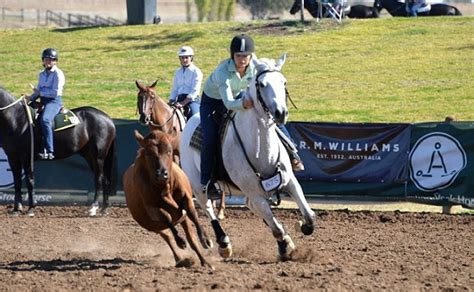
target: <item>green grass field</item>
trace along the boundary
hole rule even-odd
[[[176,53],[181,45],[192,45],[196,52],[195,63],[201,68],[205,79],[220,61],[229,56],[228,46],[232,37],[242,31],[255,38],[258,57],[278,58],[284,51],[289,53],[283,71],[288,81],[289,92],[299,109],[291,108],[290,121],[360,122],[419,122],[443,120],[446,115],[455,115],[460,120],[474,120],[474,41],[473,37],[474,17],[433,17],[428,18],[388,18],[369,20],[345,20],[341,26],[329,20],[318,23],[311,21],[304,25],[296,21],[236,23],[218,22],[199,24],[127,26],[98,28],[9,30],[0,30],[0,85],[17,96],[31,91],[28,84],[37,82],[37,75],[41,68],[40,55],[43,48],[56,47],[60,55],[59,67],[65,72],[67,80],[64,96],[65,105],[71,108],[86,105],[98,107],[116,118],[136,119],[136,94],[135,79],[147,83],[158,80],[158,94],[168,98],[174,71],[179,65]]]

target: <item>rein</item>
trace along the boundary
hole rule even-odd
[[[234,128],[239,144],[241,147],[243,153],[247,161],[247,162],[252,169],[257,178],[261,181],[266,179],[261,174],[255,167],[251,162],[246,151],[245,150],[244,145],[237,128],[235,124],[235,120],[234,117],[236,116],[232,116],[231,119],[232,124]],[[280,163],[280,151],[278,151],[278,156],[277,160],[276,169],[274,173],[270,178],[270,179],[274,177],[279,174],[280,174],[281,170]],[[265,192],[270,192],[264,188],[262,187]],[[280,178],[281,180],[281,175]]]
[[[235,124],[235,120],[234,117],[235,116],[231,117],[231,121],[236,133],[236,136],[238,140],[243,152],[246,159],[248,163],[254,172],[257,177],[257,178],[261,179],[262,177],[261,173],[257,171],[255,167],[251,162],[245,150],[244,145],[237,128]],[[277,161],[278,161],[276,167],[278,171],[280,168],[280,152],[279,150]]]
[[[231,117],[231,121],[235,131],[237,139],[247,162],[253,171],[260,183],[260,185],[264,191],[268,193],[276,191],[277,199],[277,204],[279,204],[280,200],[278,189],[279,189],[282,181],[281,169],[280,158],[280,149],[278,150],[278,154],[275,172],[269,177],[263,177],[262,175],[251,162],[249,157],[245,149],[244,144],[235,124],[235,115]],[[277,70],[265,70],[258,73],[255,79],[255,82],[257,99],[261,105],[267,115],[272,118],[270,111],[265,103],[261,94],[258,80],[261,75],[268,73],[277,72],[281,74],[281,72]],[[287,92],[285,87],[286,94]]]
[[[23,97],[21,97],[19,98],[15,101],[4,107],[1,107],[0,110],[1,111],[5,110],[24,100]]]
[[[264,102],[259,90],[260,86],[259,85],[258,80],[260,76],[266,73],[277,72],[281,74],[282,74],[280,71],[276,70],[265,70],[257,74],[255,81],[256,88],[257,94],[257,98],[260,103],[261,103],[263,108],[264,108],[265,112],[269,113],[269,109],[268,108]],[[287,100],[290,100],[291,104],[293,105],[295,109],[299,109],[298,108],[292,99],[285,85],[285,95]]]

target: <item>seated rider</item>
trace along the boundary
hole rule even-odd
[[[407,4],[406,8],[407,12],[409,15],[410,16],[416,17],[417,15],[417,11],[426,4],[426,1],[424,0],[405,0],[407,1],[406,4]]]
[[[58,53],[54,48],[48,48],[42,51],[42,61],[44,70],[39,73],[39,79],[37,87],[33,88],[33,93],[27,98],[34,101],[40,98],[40,103],[44,106],[40,118],[40,124],[43,136],[43,145],[44,149],[37,155],[41,159],[51,160],[54,159],[53,126],[55,116],[59,113],[62,106],[62,94],[65,83],[65,77],[63,71],[57,67]]]
[[[201,70],[193,64],[194,54],[193,49],[189,46],[182,46],[177,53],[180,61],[181,67],[176,70],[173,82],[173,86],[170,94],[169,103],[174,105],[179,108],[188,106],[189,110],[186,116],[187,120],[193,115],[199,112],[199,94],[203,77]]]
[[[216,165],[216,158],[219,140],[218,134],[220,121],[214,121],[213,112],[220,113],[226,110],[231,110],[236,111],[249,109],[253,107],[253,102],[251,98],[242,94],[247,88],[251,79],[257,74],[255,66],[251,61],[254,56],[254,42],[248,35],[237,35],[232,39],[230,47],[230,58],[223,60],[207,79],[205,83],[201,101],[200,113],[202,134],[201,149],[201,183],[203,192],[208,194],[209,198],[213,198],[218,197],[219,193],[211,180],[211,176]],[[288,151],[295,171],[304,169],[302,162],[296,152],[296,147]],[[282,124],[280,129],[289,137],[288,133]]]

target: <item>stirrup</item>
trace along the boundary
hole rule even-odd
[[[38,153],[38,155],[39,159],[44,160],[53,160],[55,158],[53,154],[54,153],[48,153],[44,152],[42,153]]]
[[[214,182],[209,181],[203,188],[203,193],[207,195],[208,199],[209,199],[214,201],[215,200],[221,199],[221,191],[216,188]]]

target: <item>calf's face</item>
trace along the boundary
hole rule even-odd
[[[141,136],[138,132],[134,133],[138,142],[143,149],[145,160],[145,167],[148,173],[149,178],[158,183],[164,183],[168,181],[170,177],[173,160],[173,151],[171,141],[168,135],[160,131],[153,131],[145,137]]]

